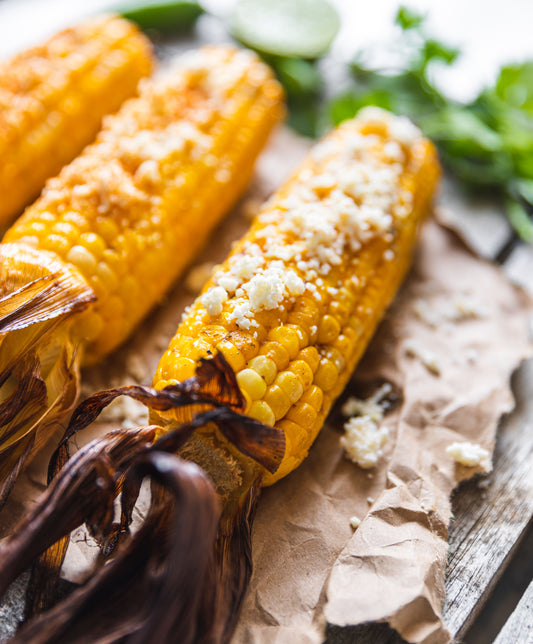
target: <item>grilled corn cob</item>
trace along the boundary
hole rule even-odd
[[[94,139],[104,115],[116,111],[122,102],[134,94],[139,80],[150,73],[152,62],[151,47],[148,40],[132,23],[117,17],[101,17],[61,32],[42,45],[23,52],[0,64],[0,195],[0,225],[6,224],[41,191],[46,179],[54,175]]]
[[[155,426],[111,433],[81,450],[55,480],[44,498],[0,554],[0,563],[11,568],[3,587],[26,567],[42,534],[50,545],[89,516],[94,530],[94,514],[111,517],[116,482],[123,477],[123,525],[129,521],[140,483],[139,471],[152,473],[167,495],[157,488],[140,540],[134,537],[92,580],[53,611],[30,623],[17,642],[31,642],[44,631],[42,642],[53,642],[58,635],[71,642],[85,641],[95,617],[106,610],[109,641],[132,634],[140,641],[229,643],[250,571],[251,522],[261,485],[270,484],[292,471],[304,458],[333,403],[345,385],[409,265],[419,223],[427,213],[439,174],[435,149],[408,120],[368,108],[317,145],[290,181],[266,204],[248,232],[217,271],[183,319],[154,376],[155,388],[130,386],[99,393],[84,402],[75,413],[64,441],[91,422],[118,395],[129,395],[150,407]],[[173,553],[168,548],[180,538],[194,542],[194,530],[201,530],[193,520],[209,504],[215,519],[218,515],[210,499],[194,500],[172,481],[188,479],[193,488],[198,471],[167,453],[176,452],[200,465],[212,478],[222,509],[215,543],[205,539],[207,528],[197,537],[204,540],[191,561],[192,546]],[[133,589],[135,599],[154,587],[156,569],[159,597],[123,617],[110,613],[100,599],[106,591],[121,599]],[[111,493],[106,497],[93,483],[100,471],[106,471]],[[84,504],[83,515],[68,498],[74,479]],[[62,557],[49,550],[44,568],[59,571]],[[132,579],[128,562],[138,562],[140,556],[145,564],[144,573]],[[96,522],[104,535],[111,529],[105,518]],[[60,523],[51,530],[46,528],[52,518]],[[207,575],[202,566],[210,562]]]
[[[220,352],[232,368],[246,403],[245,413],[284,432],[286,443],[286,454],[276,474],[265,474],[263,484],[270,484],[292,471],[305,457],[333,403],[344,388],[386,308],[400,284],[409,265],[418,225],[426,215],[438,175],[438,164],[434,148],[409,121],[369,107],[318,144],[291,180],[267,203],[248,232],[217,271],[187,313],[157,369],[153,385],[158,389],[193,377],[200,359]],[[183,418],[184,412],[179,409],[162,420],[169,425]]]
[[[228,47],[208,47],[183,57],[175,69],[141,86],[139,98],[128,101],[115,117],[107,117],[96,142],[46,185],[42,195],[8,231],[0,248],[0,382],[4,401],[2,434],[0,480],[7,481],[13,468],[34,444],[36,418],[41,418],[40,435],[73,402],[77,365],[95,363],[121,343],[163,294],[206,241],[206,237],[246,186],[255,159],[282,113],[281,90],[270,71],[253,53]],[[30,396],[29,387],[38,380],[45,383],[42,403],[20,422],[25,410],[15,410],[15,401]]]

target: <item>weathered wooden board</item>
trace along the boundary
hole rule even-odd
[[[533,644],[533,583],[532,581],[526,592],[495,640],[494,644],[514,644],[518,643],[525,644]]]

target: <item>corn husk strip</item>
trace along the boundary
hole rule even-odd
[[[15,642],[143,642],[229,642],[251,571],[251,527],[261,487],[260,475],[246,489],[232,514],[220,517],[218,497],[211,482],[208,492],[198,493],[198,477],[208,480],[200,468],[175,456],[196,430],[209,423],[215,424],[223,438],[267,471],[274,472],[283,458],[285,446],[283,432],[234,411],[244,404],[232,371],[221,355],[202,362],[195,378],[159,391],[141,386],[125,387],[96,394],[78,407],[51,464],[51,474],[62,468],[45,493],[0,550],[0,567],[4,572],[0,592],[42,552],[29,586],[30,612],[38,613],[54,603],[55,586],[65,553],[68,533],[84,522],[101,545],[103,566],[87,582],[54,608],[34,619],[17,636]],[[119,430],[89,444],[68,461],[68,439],[96,419],[99,413],[119,395],[127,395],[160,412],[188,405],[205,409],[170,431],[154,426],[132,430]],[[149,513],[138,533],[130,538],[128,529],[143,477],[152,478],[152,499]],[[113,523],[113,502],[120,493],[122,510],[120,523]],[[126,609],[117,610],[114,600]]]

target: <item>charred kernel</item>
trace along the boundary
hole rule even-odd
[[[248,364],[249,368],[253,369],[265,382],[268,385],[272,384],[276,377],[278,372],[277,366],[273,360],[263,355],[259,355],[252,359]]]
[[[273,384],[268,388],[263,400],[268,404],[274,414],[277,421],[286,414],[291,405],[290,399],[289,398],[283,389],[276,384]]]
[[[278,375],[274,383],[279,386],[286,394],[291,404],[292,404],[299,400],[303,393],[303,385],[299,378],[291,371],[284,371]]]
[[[318,342],[321,344],[330,344],[335,341],[340,332],[340,326],[338,321],[331,315],[325,315],[320,321],[318,327]]]
[[[241,390],[249,395],[252,400],[260,400],[265,394],[267,387],[266,383],[256,371],[250,368],[245,368],[237,374],[237,382]]]
[[[248,411],[248,415],[263,423],[267,425],[273,426],[275,422],[275,416],[272,410],[268,404],[264,401],[254,401]]]
[[[328,360],[323,358],[320,363],[314,378],[314,383],[319,387],[325,391],[331,390],[337,382],[338,372],[334,364]]]

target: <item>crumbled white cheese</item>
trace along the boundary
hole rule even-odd
[[[373,497],[369,496],[368,498],[367,496],[367,501],[371,506],[375,501],[375,499]]]
[[[366,469],[374,467],[383,454],[382,449],[389,437],[389,433],[386,427],[381,427],[373,420],[368,416],[351,417],[344,425],[345,434],[340,439],[340,444],[345,450],[347,457],[362,468]]]
[[[458,463],[468,467],[473,467],[481,464],[481,462],[489,458],[489,452],[478,444],[476,444],[469,442],[454,442],[446,448],[446,454]]]
[[[228,299],[228,293],[223,287],[217,286],[209,288],[200,298],[200,300],[210,316],[219,315],[223,309],[223,305]]]
[[[392,388],[389,383],[384,383],[372,396],[366,399],[361,399],[354,397],[349,397],[342,406],[341,411],[345,417],[357,416],[367,416],[372,420],[378,423],[383,419],[384,413],[383,407],[381,403],[386,396],[391,392]]]
[[[359,527],[361,523],[361,519],[360,519],[356,516],[352,516],[350,519],[350,526],[351,526],[353,530],[355,530]]]
[[[254,318],[257,311],[287,308],[297,297],[306,291],[319,302],[335,296],[334,287],[320,279],[345,261],[348,254],[355,254],[365,243],[378,236],[393,240],[394,220],[398,208],[410,208],[411,194],[400,187],[406,151],[402,146],[421,136],[419,131],[404,118],[398,119],[386,111],[362,111],[360,119],[365,123],[369,120],[379,122],[380,136],[352,131],[353,125],[342,125],[340,130],[318,144],[311,157],[320,161],[319,165],[308,164],[298,175],[289,194],[267,206],[257,219],[260,225],[256,230],[257,243],[245,242],[213,276],[213,286],[202,297],[202,302],[211,316],[224,312],[239,328],[248,329],[254,326]],[[390,138],[383,143],[383,155],[375,154],[373,148],[382,144],[384,136]],[[394,259],[394,252],[390,249],[384,256],[389,262]]]
[[[411,338],[404,343],[404,349],[406,354],[411,357],[417,359],[432,373],[437,376],[441,374],[440,364],[438,358],[434,353],[422,346],[418,340]]]

